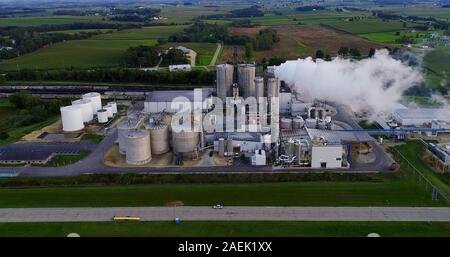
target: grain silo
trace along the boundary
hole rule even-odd
[[[256,68],[254,64],[241,64],[239,65],[238,66],[238,83],[242,91],[242,96],[245,98],[252,96],[255,96],[255,80]]]
[[[183,153],[188,154],[194,152],[197,147],[199,143],[199,135],[200,133],[193,130],[189,127],[186,127],[185,125],[177,125],[176,127],[172,127],[172,139],[173,149],[174,153]]]
[[[110,105],[105,105],[104,107],[103,105],[103,110],[104,108],[107,112],[107,114],[108,118],[112,118],[114,116],[113,113],[113,107]]]
[[[151,161],[151,153],[150,140],[150,136],[148,131],[129,131],[125,137],[126,143],[126,163],[134,165],[142,165],[147,163]]]
[[[267,83],[268,97],[279,97],[279,95],[281,84],[279,79],[278,78],[274,78],[270,77],[267,79]]]
[[[146,126],[146,128],[150,134],[151,150],[152,154],[159,155],[159,154],[163,154],[169,152],[170,148],[169,141],[169,128],[166,124],[151,123]]]
[[[130,121],[122,121],[117,125],[118,135],[119,151],[121,154],[125,154],[126,152],[126,139],[125,139],[129,131],[137,129],[137,124]]]
[[[106,104],[112,106],[112,108],[113,114],[117,114],[118,110],[117,107],[117,103],[115,102],[109,102]]]
[[[64,131],[69,132],[73,131],[77,131],[83,129],[84,127],[83,119],[83,115],[81,106],[75,105],[70,106],[60,107],[63,130]]]
[[[92,93],[87,93],[82,96],[83,99],[87,99],[91,100],[91,103],[93,108],[93,112],[95,113],[103,108],[102,107],[101,97],[100,93],[94,92],[90,92]]]
[[[100,109],[97,113],[97,118],[99,123],[107,123],[108,121],[108,114],[107,110],[103,109]]]
[[[312,118],[309,118],[305,120],[305,124],[307,128],[314,129],[317,127],[317,120]]]
[[[225,103],[227,97],[231,96],[232,94],[233,78],[234,68],[232,65],[226,64],[220,64],[222,65],[217,65],[216,72],[217,95]]]
[[[82,110],[83,120],[83,122],[89,122],[93,120],[93,111],[92,107],[91,100],[87,99],[80,99],[72,102],[72,106],[73,105],[79,106]]]
[[[264,97],[264,78],[260,77],[256,77],[254,81],[255,85],[255,97],[256,97],[258,101],[260,97]]]

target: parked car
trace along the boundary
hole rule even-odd
[[[211,207],[214,209],[223,209],[223,206],[219,204],[217,204]]]

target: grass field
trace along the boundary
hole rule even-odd
[[[76,16],[44,16],[42,17],[39,16],[35,17],[24,17],[4,18],[0,18],[0,27],[9,26],[30,26],[49,25],[68,24],[72,23],[89,22],[102,22],[101,17],[87,16],[80,17]]]
[[[418,141],[411,140],[404,144],[395,148],[402,153],[423,175],[435,185],[446,192],[446,193],[450,195],[450,173],[441,174],[433,171],[420,157],[425,149],[424,145]]]
[[[168,43],[163,45],[162,47],[167,48],[180,46],[184,46],[193,50],[197,53],[197,65],[201,66],[205,66],[209,65],[212,59],[217,48],[217,44],[213,43],[200,43],[185,42],[181,43]],[[220,55],[218,59],[219,61],[220,59]]]
[[[422,237],[447,236],[450,234],[450,223],[446,222],[316,222],[266,221],[262,222],[244,221],[187,221],[177,225],[172,222],[147,222],[125,223],[103,222],[87,222],[77,223],[71,222],[49,223],[0,223],[0,236],[26,237],[31,236],[38,237],[43,236],[64,237],[71,233],[78,233],[81,237],[100,236],[139,236],[181,237],[185,236],[192,237],[245,237],[270,236],[277,237],[281,236],[298,237],[332,237],[336,236],[365,237],[370,233],[377,233],[384,237],[400,236],[411,237],[417,236]]]
[[[51,160],[44,165],[35,165],[37,166],[54,167],[63,166],[75,163],[81,160],[89,155],[91,153],[88,151],[86,151],[79,154],[71,155],[57,155],[52,158],[51,159]]]
[[[436,86],[441,86],[446,84],[450,84],[450,46],[446,47],[440,47],[432,50],[427,53],[424,58],[424,62],[423,66],[426,70],[427,74],[427,78],[428,84]]]
[[[95,144],[98,144],[103,140],[104,136],[93,134],[83,134],[82,138],[81,136],[81,141],[89,141]]]
[[[177,201],[188,206],[208,206],[219,203],[228,206],[442,206],[446,204],[442,201],[431,201],[430,193],[411,176],[399,174],[391,174],[389,175],[376,175],[379,179],[372,182],[346,182],[342,181],[328,182],[324,181],[310,182],[303,182],[228,184],[152,184],[148,185],[67,187],[25,188],[0,188],[0,208],[31,207],[98,207],[121,206],[165,206]]]

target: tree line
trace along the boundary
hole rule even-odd
[[[182,71],[171,72],[167,71],[145,71],[136,69],[118,68],[116,69],[82,70],[69,70],[47,71],[39,71],[24,69],[18,72],[12,72],[5,75],[7,81],[74,81],[100,83],[132,83],[155,84],[193,84],[204,85],[214,83],[215,77],[215,71],[202,70]]]
[[[167,66],[171,65],[184,64],[189,63],[184,52],[178,49],[174,48],[169,49],[165,51],[156,46],[147,46],[139,45],[141,46],[131,47],[126,51],[125,56],[125,65],[128,67],[140,68],[145,67],[153,67],[157,65],[161,61],[161,66]]]

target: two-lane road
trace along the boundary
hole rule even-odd
[[[422,207],[226,207],[222,209],[214,209],[210,207],[109,207],[107,208],[14,208],[0,209],[0,222],[73,222],[96,221],[110,221],[113,216],[137,216],[146,221],[169,221],[173,220],[177,217],[183,220],[238,221],[426,221],[450,221],[450,208]]]

